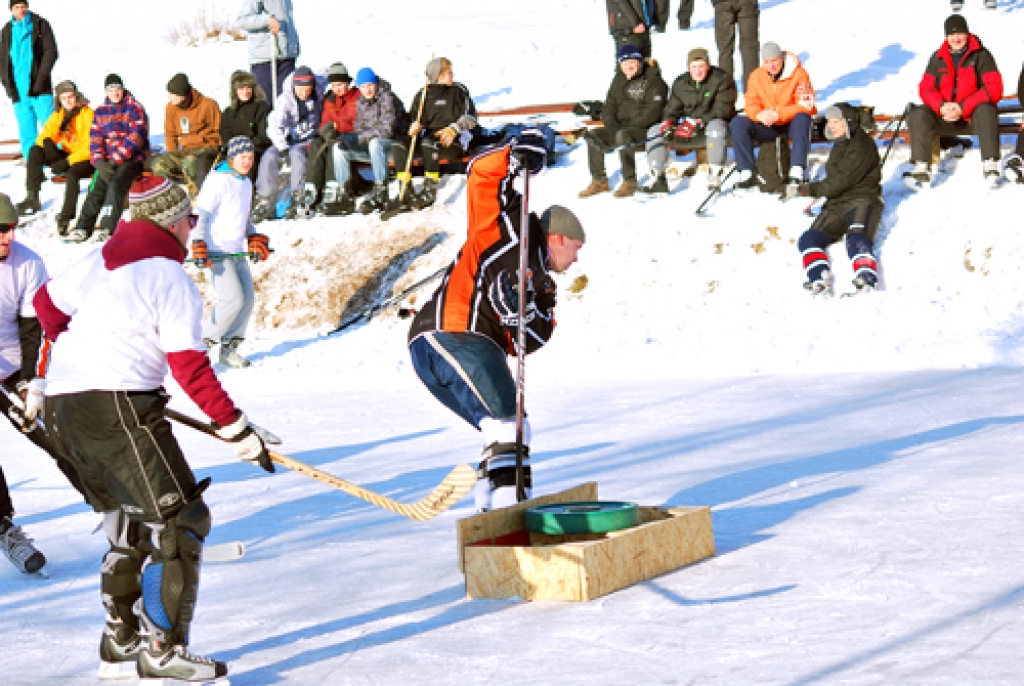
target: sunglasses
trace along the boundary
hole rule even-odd
[[[13,230],[17,227],[17,223],[12,224],[0,224],[0,234],[5,234]]]

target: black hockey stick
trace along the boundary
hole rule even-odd
[[[325,334],[329,336],[342,331],[362,320],[369,320],[378,313],[400,302],[406,297],[418,290],[431,281],[441,276],[448,270],[450,265],[446,265],[400,292],[368,308],[362,312],[356,314],[343,321],[335,328]]]
[[[527,305],[527,278],[529,250],[529,166],[524,161],[522,165],[523,175],[523,193],[521,201],[520,243],[518,286],[517,366],[516,385],[516,455],[515,482],[517,503],[526,500],[524,469],[523,463],[524,459],[525,381],[526,327],[524,323]]]
[[[268,450],[271,461],[333,487],[372,504],[418,521],[428,520],[449,509],[474,487],[476,480],[476,470],[467,464],[461,464],[455,467],[430,494],[417,502],[405,504],[315,468],[291,457]],[[166,407],[164,411],[165,416],[189,427],[218,438],[215,427],[210,425]]]
[[[695,213],[698,216],[702,216],[707,206],[715,196],[722,193],[722,189],[725,183],[732,175],[736,171],[736,167],[734,164],[725,176],[721,180],[718,186],[712,189],[704,200],[697,209]]]

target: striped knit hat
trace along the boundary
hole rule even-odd
[[[231,138],[228,143],[227,148],[227,159],[232,159],[237,156],[244,153],[254,153],[254,146],[252,140],[248,137],[243,135],[239,135]]]
[[[159,176],[143,177],[131,186],[129,193],[129,207],[131,220],[148,219],[163,228],[168,229],[191,213],[191,204],[187,193],[180,187],[166,178]]]

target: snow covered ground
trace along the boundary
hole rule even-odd
[[[886,212],[879,238],[885,290],[868,297],[813,302],[805,292],[795,240],[809,223],[801,203],[780,204],[774,197],[721,198],[702,220],[692,214],[705,195],[702,175],[679,182],[668,199],[646,205],[604,196],[581,202],[574,196],[588,181],[585,150],[576,149],[532,185],[535,209],[559,201],[578,213],[591,236],[578,265],[560,281],[559,329],[550,347],[531,358],[526,377],[540,492],[596,479],[607,498],[713,507],[718,557],[584,605],[464,600],[455,560],[454,519],[471,513],[469,501],[428,523],[414,524],[294,474],[263,475],[208,438],[177,431],[199,476],[212,476],[213,543],[243,539],[250,551],[242,562],[206,566],[193,639],[195,651],[231,661],[233,684],[555,683],[748,684],[1020,684],[1024,646],[1024,494],[1020,457],[1024,370],[1024,311],[1020,289],[1024,239],[1018,227],[1024,188],[983,189],[978,152],[972,151],[929,192],[910,195],[898,180],[910,152],[900,144],[885,169]],[[382,225],[377,218],[350,217],[268,225],[276,260],[257,270],[270,280],[261,321],[245,349],[254,367],[221,375],[242,408],[285,439],[282,452],[402,501],[420,499],[455,464],[477,458],[479,437],[430,399],[409,368],[404,323],[391,314],[335,337],[317,335],[340,315],[314,291],[380,268],[368,256],[375,241],[439,239],[397,284],[399,288],[432,271],[457,252],[466,231],[463,183],[448,177],[438,207]],[[370,64],[409,102],[431,51],[450,56],[481,109],[602,97],[610,77],[611,49],[600,0],[378,4],[346,17],[332,2],[296,2],[305,61],[318,70],[340,58],[352,71]],[[91,514],[45,457],[8,429],[0,429],[1,458],[22,523],[50,559],[50,582],[27,578],[0,563],[0,681],[4,684],[91,684],[102,617],[96,571],[106,545]],[[801,55],[824,105],[844,98],[896,113],[912,98],[928,55],[939,46],[947,4],[862,1],[855,5],[807,0],[764,0],[761,36]],[[156,37],[197,3],[146,6],[118,1],[95,13],[70,0],[32,4],[54,24],[62,55],[55,72],[99,100],[103,75],[116,70],[147,106],[159,133],[167,78],[184,69],[196,87],[224,103],[229,73],[245,65],[244,42],[183,49]],[[1003,0],[996,12],[968,2],[967,20],[998,59],[1009,92],[1014,92],[1024,49],[1024,2]],[[687,49],[714,46],[710,4],[700,2],[692,31],[655,35],[654,49],[670,80],[682,69]],[[57,274],[91,247],[60,245],[42,220],[19,232]],[[0,190],[19,200],[24,190],[24,167],[1,163]],[[16,134],[10,105],[0,96],[0,138]],[[841,289],[852,278],[843,248],[832,250]],[[42,198],[53,206],[63,189],[46,184]],[[583,274],[589,286],[575,296],[566,287]],[[197,412],[178,392],[175,407]],[[210,3],[232,13],[237,2]]]

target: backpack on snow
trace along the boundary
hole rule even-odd
[[[791,156],[788,141],[784,136],[780,136],[773,142],[763,143],[759,148],[756,161],[756,173],[759,178],[759,188],[762,193],[779,193],[787,182]]]

